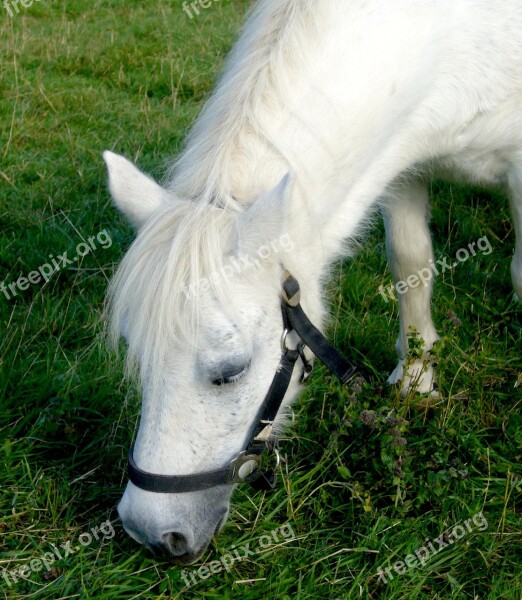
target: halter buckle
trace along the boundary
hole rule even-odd
[[[260,469],[262,459],[261,455],[247,454],[245,450],[236,455],[238,456],[230,462],[229,467],[228,481],[231,483],[243,483],[248,482],[248,478],[251,474]],[[254,463],[250,468],[246,466],[249,463]]]

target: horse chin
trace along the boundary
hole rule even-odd
[[[182,557],[173,555],[163,546],[151,544],[146,544],[146,546],[154,556],[155,558],[180,566],[187,566],[196,563],[204,553],[210,542],[208,542],[195,552],[193,553],[183,555]]]
[[[208,546],[208,544],[201,548],[198,552],[188,556],[182,558],[178,557],[172,557],[171,560],[172,563],[179,566],[188,566],[198,562],[204,553]]]

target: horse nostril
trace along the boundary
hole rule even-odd
[[[187,538],[183,534],[176,532],[171,532],[164,535],[163,539],[165,547],[171,555],[179,557],[188,553],[189,550]]]

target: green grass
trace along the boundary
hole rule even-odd
[[[398,327],[396,302],[386,303],[377,292],[379,285],[388,283],[382,226],[378,223],[355,258],[340,265],[331,294],[337,321],[331,335],[346,354],[364,366],[368,381],[346,390],[322,368],[317,369],[306,392],[295,405],[296,423],[281,445],[286,461],[276,490],[268,496],[243,487],[236,492],[229,522],[200,563],[218,560],[246,542],[254,547],[261,536],[289,522],[297,539],[273,545],[186,590],[178,568],[156,560],[124,534],[114,510],[126,482],[126,455],[139,415],[139,394],[122,383],[122,364],[104,347],[100,318],[108,280],[132,239],[132,232],[110,203],[101,152],[108,147],[133,159],[154,176],[161,177],[168,161],[179,152],[184,136],[209,92],[249,4],[248,0],[220,0],[191,21],[181,9],[181,2],[122,0],[39,1],[10,20],[0,4],[0,142],[0,281],[12,282],[105,228],[112,234],[112,247],[96,250],[43,285],[33,285],[9,301],[0,293],[0,445],[0,569],[12,570],[70,540],[76,548],[80,535],[112,518],[115,537],[94,542],[9,587],[0,575],[2,598],[111,599],[150,598],[321,598],[522,599],[522,464],[522,376],[521,307],[514,302],[508,269],[515,239],[504,195],[435,182],[432,227],[437,257],[448,256],[485,235],[492,243],[493,253],[475,257],[438,279],[434,299],[435,320],[443,337],[438,374],[443,399],[437,407],[422,411],[411,396],[404,401],[384,381],[395,365],[394,343]],[[489,525],[483,532],[474,526],[461,540],[441,550],[425,564],[398,575],[386,585],[378,581],[377,569],[395,563],[481,510]]]

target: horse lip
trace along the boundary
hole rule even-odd
[[[166,549],[154,544],[149,543],[145,545],[157,559],[163,560],[174,564],[187,566],[196,563],[201,557],[207,548],[210,542],[209,542],[201,547],[196,551],[182,556],[173,556]]]
[[[183,558],[177,557],[173,559],[174,564],[182,566],[186,566],[191,565],[197,562],[201,557],[205,551],[209,544],[203,546],[200,550],[195,553],[190,554],[190,555]]]

